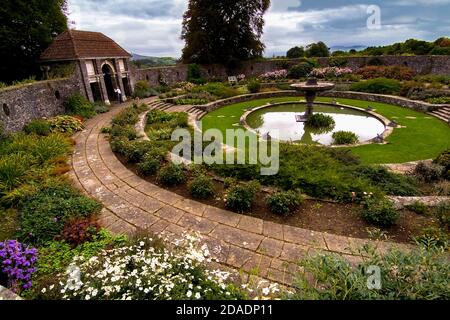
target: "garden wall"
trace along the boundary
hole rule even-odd
[[[411,100],[404,98],[395,96],[375,94],[355,92],[345,91],[331,91],[320,94],[320,96],[329,97],[349,99],[363,100],[371,102],[376,102],[389,104],[396,105],[407,108],[422,112],[430,112],[444,107],[448,107],[448,105],[435,105],[420,101]]]
[[[378,57],[346,57],[349,67],[355,70],[366,65],[371,59],[375,58],[380,59],[383,65],[400,65],[407,66],[413,70],[417,74],[450,75],[450,56],[380,56]],[[301,59],[275,59],[271,60],[249,61],[241,63],[241,66],[232,71],[228,71],[225,67],[218,65],[209,65],[201,66],[201,70],[203,77],[209,80],[214,79],[226,80],[228,75],[233,75],[244,74],[248,77],[258,76],[267,72],[283,69],[288,69],[292,66],[298,63]],[[134,69],[133,74],[136,80],[147,80],[151,86],[158,86],[161,80],[168,84],[172,84],[187,80],[187,65],[180,65],[165,67],[158,67],[146,69]],[[329,58],[317,58],[318,62],[323,66],[329,66]]]
[[[82,84],[78,67],[72,78],[67,79],[43,81],[9,88],[0,89],[0,119],[6,132],[16,132],[22,130],[27,123],[35,119],[46,117],[50,117],[64,113],[64,108],[63,104],[67,97],[77,92],[85,94]]]

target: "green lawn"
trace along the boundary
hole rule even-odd
[[[445,150],[450,148],[450,126],[439,120],[424,113],[417,112],[412,110],[392,105],[357,100],[343,99],[337,99],[339,103],[365,108],[370,105],[377,110],[375,111],[391,120],[396,120],[403,128],[397,128],[388,139],[388,145],[369,145],[352,148],[351,150],[362,159],[363,163],[369,164],[374,163],[380,164],[385,163],[400,163],[434,158]],[[270,102],[285,102],[298,101],[299,97],[287,97],[281,98],[263,99],[240,103],[224,107],[207,114],[202,120],[203,130],[214,128],[219,129],[224,133],[226,129],[239,128],[243,128],[239,124],[240,117],[245,113],[245,109],[261,106]],[[319,98],[318,101],[329,102],[333,98]]]

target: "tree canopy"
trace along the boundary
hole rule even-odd
[[[181,38],[185,41],[182,58],[185,63],[219,63],[227,65],[232,65],[238,61],[261,57],[264,51],[265,47],[261,40],[263,32],[264,20],[263,16],[270,6],[270,0],[190,0],[188,9],[184,15],[182,34]]]
[[[319,42],[317,43],[313,43],[308,45],[306,48],[297,46],[290,49],[288,51],[286,55],[289,58],[313,57],[328,57],[330,56],[330,52],[328,46],[323,42]]]
[[[2,0],[2,4],[0,7],[0,75],[0,81],[7,82],[21,79],[38,74],[39,70],[37,61],[40,55],[48,46],[57,35],[67,29],[66,4],[66,0]]]
[[[289,58],[298,58],[305,57],[305,51],[303,47],[299,47],[297,46],[288,50],[286,55],[288,59]]]

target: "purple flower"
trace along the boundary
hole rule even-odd
[[[0,242],[0,273],[6,275],[8,282],[8,287],[12,290],[16,292],[20,290],[20,288],[25,289],[29,289],[32,285],[31,278],[33,273],[37,271],[33,266],[37,259],[37,249],[26,247],[16,240],[9,240],[4,242]]]

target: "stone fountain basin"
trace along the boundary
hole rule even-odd
[[[307,82],[303,82],[303,83],[292,84],[290,87],[298,91],[308,91],[317,92],[330,90],[334,88],[335,84],[334,83],[326,82],[319,82],[316,84],[308,84]]]

